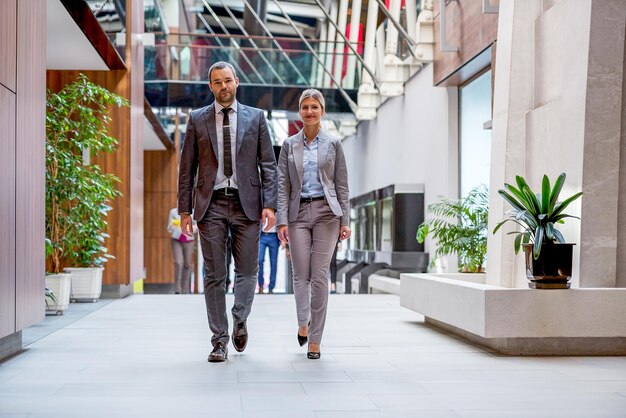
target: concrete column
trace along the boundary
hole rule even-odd
[[[626,286],[624,249],[626,245],[623,241],[626,236],[626,225],[623,213],[619,220],[619,204],[624,212],[626,197],[623,193],[626,189],[622,183],[620,195],[620,178],[626,178],[626,162],[620,159],[620,148],[622,144],[624,52],[626,5],[622,0],[592,0],[591,15],[584,115],[584,144],[582,182],[583,195],[581,216],[581,230],[580,287],[617,287],[619,279],[621,286]],[[622,257],[618,258],[618,248]],[[619,268],[621,280],[617,274]]]
[[[344,55],[345,44],[342,37],[338,36],[337,41],[335,45],[335,54],[333,76],[339,83],[343,79],[341,78],[344,59]],[[338,17],[338,30],[345,35],[346,31],[347,21],[347,13],[349,0],[340,0],[339,6]]]
[[[358,51],[358,47],[357,45],[360,21],[361,13],[361,0],[352,0],[350,26],[350,32],[348,36],[348,40],[354,47],[354,49]],[[350,89],[354,88],[356,65],[357,60],[353,53],[349,50],[348,55],[346,77],[345,83],[344,84],[346,88]]]
[[[513,249],[513,239],[505,233],[512,229],[503,230],[496,235],[492,235],[491,231],[506,215],[509,208],[496,192],[506,182],[514,182],[515,174],[523,174],[525,164],[525,113],[531,108],[533,96],[532,92],[533,32],[533,23],[539,12],[541,0],[518,2],[504,0],[500,2],[498,26],[498,51],[495,68],[492,144],[490,190],[489,233],[487,255],[487,284],[497,285],[507,287],[522,287],[526,286],[523,280],[524,274],[523,265],[516,266],[522,256],[515,256]],[[516,277],[519,282],[516,286]]]
[[[386,36],[386,45],[385,50],[386,54],[397,55],[398,43],[399,37],[399,33],[394,24],[389,21],[387,25]],[[389,7],[389,11],[392,17],[397,21],[399,21],[401,2],[401,0],[390,0]]]
[[[331,1],[331,6],[329,14],[332,20],[332,23],[328,22],[327,38],[327,42],[325,46],[326,50],[325,54],[323,59],[325,67],[331,72],[333,71],[333,62],[335,47],[335,39],[337,35],[335,25],[337,21],[338,9],[338,5],[336,1]],[[331,84],[331,79],[329,75],[324,71],[323,87],[329,87]]]
[[[497,193],[505,182],[514,182],[515,175],[523,175],[534,189],[539,190],[541,178],[546,173],[552,181],[562,171],[568,175],[561,197],[566,198],[580,190],[584,192],[583,198],[568,207],[567,213],[581,217],[580,221],[570,219],[558,226],[568,242],[576,243],[574,258],[573,286],[588,287],[605,287],[626,286],[626,250],[621,243],[626,236],[626,169],[623,121],[625,113],[622,106],[625,95],[623,86],[626,21],[626,3],[618,0],[538,1],[518,2],[503,0],[500,5],[494,96],[490,193],[490,212],[489,223],[491,230],[504,216],[509,207]],[[510,229],[489,237],[487,283],[509,287],[526,287],[523,256],[513,256],[513,237],[505,235]]]
[[[317,51],[322,61],[321,65],[326,65],[326,55],[325,53],[328,40],[328,26],[323,23],[320,26],[320,33],[318,46]],[[323,70],[319,65],[314,64],[312,70],[315,75],[314,78],[316,81],[315,85],[318,86],[323,87],[323,84],[325,72]]]

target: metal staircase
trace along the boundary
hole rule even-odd
[[[432,0],[402,0],[350,0],[300,0],[293,2],[274,0],[145,0],[145,29],[154,35],[154,44],[145,46],[145,95],[166,129],[174,123],[172,117],[209,103],[213,100],[207,85],[207,75],[210,65],[219,60],[229,61],[237,69],[240,85],[237,97],[244,103],[264,109],[273,123],[289,131],[288,125],[297,119],[297,100],[303,88],[312,87],[322,90],[327,102],[327,120],[334,125],[336,134],[343,136],[354,133],[358,120],[375,119],[377,109],[387,98],[403,94],[404,83],[432,59],[433,29]],[[115,32],[121,31],[126,0],[89,1],[92,9],[107,32],[115,39]],[[170,33],[164,14],[163,3],[177,2],[182,15],[178,20],[186,26],[187,32]]]

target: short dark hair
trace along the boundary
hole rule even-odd
[[[211,75],[213,70],[216,69],[222,69],[229,68],[232,72],[234,77],[236,77],[236,71],[234,67],[234,66],[227,62],[223,61],[219,61],[219,62],[214,63],[210,68],[208,72],[209,82],[211,82]]]

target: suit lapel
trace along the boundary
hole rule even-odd
[[[303,142],[304,134],[302,129],[293,140],[292,147],[292,151],[294,159],[293,160],[296,166],[296,170],[298,174],[300,183],[302,182],[303,178],[303,149],[304,147]]]
[[[218,152],[217,133],[216,129],[215,110],[214,104],[212,104],[207,107],[207,110],[205,116],[205,120],[210,139],[212,146],[213,151],[217,160],[219,160]]]
[[[329,146],[330,142],[324,132],[320,131],[318,135],[318,168],[321,176],[321,168],[324,167],[328,157],[328,153],[331,148]]]
[[[245,106],[238,103],[237,114],[237,122],[236,145],[237,143],[236,150],[236,156],[238,156],[240,148],[242,144],[245,128],[247,125],[248,120],[247,119],[248,114],[247,109]]]

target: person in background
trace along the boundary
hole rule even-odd
[[[167,229],[171,236],[171,241],[174,263],[174,273],[175,279],[174,294],[189,294],[191,286],[191,277],[193,261],[193,253],[195,240],[193,235],[186,235],[182,233],[179,214],[177,208],[172,208],[169,213]],[[193,232],[197,232],[197,227],[194,221],[193,228]]]
[[[258,293],[264,293],[264,271],[265,255],[268,250],[269,253],[270,271],[268,289],[268,293],[272,294],[276,283],[277,267],[277,261],[280,242],[277,236],[277,229],[275,226],[267,232],[261,231],[260,242],[258,284],[259,288]]]
[[[338,239],[344,240],[350,237],[349,216],[349,193],[346,161],[340,140],[332,137],[321,128],[321,119],[325,112],[325,100],[320,91],[313,89],[306,89],[299,98],[299,115],[305,125],[301,131],[285,140],[281,149],[278,166],[278,207],[277,214],[278,236],[281,241],[289,244],[293,269],[293,284],[296,304],[298,327],[297,340],[302,347],[308,341],[307,357],[312,360],[321,358],[320,346],[326,318],[328,295],[328,275],[330,262]]]
[[[335,295],[336,291],[337,269],[337,253],[341,246],[341,241],[338,241],[334,249],[331,260],[330,267],[330,273],[329,271],[330,279],[330,293]]]

